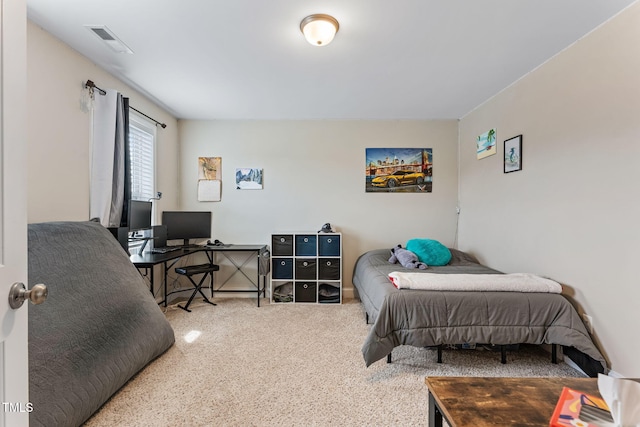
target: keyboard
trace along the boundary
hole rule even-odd
[[[151,249],[151,253],[158,254],[162,254],[181,249],[181,247],[177,246],[173,247],[165,247],[153,248]]]

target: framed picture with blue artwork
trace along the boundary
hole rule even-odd
[[[522,170],[522,135],[518,135],[504,141],[504,173],[508,173],[517,171]]]

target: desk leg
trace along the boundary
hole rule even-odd
[[[261,276],[258,272],[258,307],[260,307],[260,295],[262,292],[262,297],[266,299],[266,276]],[[262,290],[260,289],[260,285],[262,282]]]
[[[151,266],[150,271],[150,291],[152,295],[154,298],[155,300],[154,285],[154,270],[153,266]]]
[[[215,254],[211,251],[207,251],[205,252],[210,264],[214,265],[217,261],[217,258]],[[210,292],[211,297],[213,300],[214,294],[214,276],[213,271],[210,275],[210,284],[209,282]]]
[[[262,278],[262,295],[265,300],[266,298],[266,288],[267,282],[266,275],[263,275]],[[260,290],[257,291],[260,292]]]
[[[211,299],[213,299],[213,277],[214,273],[213,270],[209,276],[209,288],[211,291]],[[211,260],[211,264],[213,264],[213,260]]]
[[[153,266],[149,267],[136,267],[136,268],[143,278],[143,279],[148,276],[149,278],[149,286],[151,295],[155,298],[154,287],[154,283]],[[144,269],[144,274],[139,270]]]
[[[261,282],[260,277],[260,265],[259,267],[260,260],[259,253],[258,251],[257,258],[257,285],[257,306],[260,307],[260,286]]]
[[[163,284],[163,288],[164,296],[163,294],[164,300],[164,307],[166,308],[168,304],[167,285],[168,278],[167,269],[167,263],[166,261],[162,263],[163,267],[163,278],[164,276]]]
[[[443,417],[441,412],[435,401],[435,400],[431,392],[429,390],[428,397],[428,427],[443,427]]]

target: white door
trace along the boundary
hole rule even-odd
[[[19,282],[27,284],[26,195],[27,188],[26,161],[26,7],[25,0],[0,0],[0,201],[0,402],[0,427],[28,426],[30,406],[28,402],[27,311],[29,303],[18,309],[12,309],[9,305],[9,294],[12,284]]]

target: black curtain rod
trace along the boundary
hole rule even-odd
[[[166,128],[167,125],[156,120],[142,112],[131,106],[128,108],[137,112],[155,123],[157,125],[161,126],[162,128]]]
[[[90,80],[87,80],[85,84],[85,88],[93,89],[98,90],[101,95],[106,95],[106,91],[96,86],[94,82]]]
[[[87,80],[85,84],[85,88],[93,89],[98,91],[101,95],[106,95],[106,91],[96,86],[94,82],[90,80]],[[131,106],[128,107],[133,110],[147,118],[152,121],[157,125],[161,126],[162,128],[166,128],[167,125],[156,120],[142,112]]]

